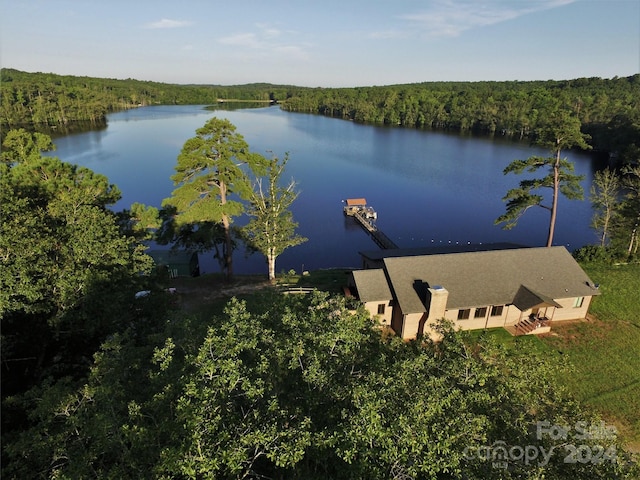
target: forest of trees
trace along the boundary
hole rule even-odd
[[[439,82],[373,87],[299,90],[282,104],[282,108],[289,111],[313,113],[362,122],[414,128],[427,128],[535,139],[538,130],[545,127],[548,120],[561,110],[576,116],[581,121],[583,132],[591,136],[591,146],[596,150],[617,155],[622,163],[638,159],[640,148],[640,74],[629,77],[608,79],[588,78],[560,81],[496,82]]]
[[[201,104],[215,104],[218,100],[267,101],[277,101],[292,95],[298,88],[263,84],[231,86],[179,85],[129,79],[123,80],[59,75],[51,73],[29,73],[7,68],[1,70],[0,89],[2,100],[0,108],[0,126],[5,128],[28,127],[35,129],[44,129],[48,126],[69,126],[72,122],[104,123],[106,114],[111,112],[148,105]]]
[[[427,128],[535,139],[538,130],[544,128],[548,119],[562,110],[580,119],[583,133],[590,135],[590,145],[597,151],[612,155],[621,165],[636,162],[640,154],[640,75],[603,79],[597,77],[558,81],[458,82],[430,82],[400,85],[345,88],[311,88],[265,84],[254,84],[230,86],[204,85],[176,85],[127,79],[123,80],[55,75],[51,73],[30,73],[2,68],[0,88],[2,99],[0,107],[0,126],[42,129],[46,126],[63,126],[79,121],[98,123],[103,122],[107,113],[141,105],[174,104],[214,104],[220,99],[276,102],[287,111],[319,114],[361,122],[413,128]]]

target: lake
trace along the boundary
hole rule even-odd
[[[308,242],[288,250],[277,259],[276,271],[360,266],[359,251],[378,249],[366,232],[342,213],[343,199],[363,196],[378,212],[377,226],[400,247],[479,243],[509,242],[542,247],[546,241],[549,214],[542,208],[531,208],[509,232],[494,224],[494,220],[506,210],[502,197],[524,177],[501,173],[513,159],[525,159],[533,155],[550,156],[548,151],[500,138],[484,138],[429,131],[366,125],[315,115],[284,112],[277,107],[233,110],[205,110],[203,106],[153,106],[109,114],[107,128],[55,138],[56,156],[65,161],[85,166],[108,177],[122,192],[122,200],[112,208],[120,210],[138,202],[159,207],[175,187],[170,179],[179,153],[185,141],[213,115],[231,121],[253,150],[268,157],[291,155],[283,180],[295,179],[301,194],[292,208],[295,220],[299,223],[298,233],[308,238]],[[554,242],[571,250],[596,242],[596,235],[589,227],[592,211],[589,201],[571,201],[561,198]],[[593,154],[578,152],[562,152],[575,165],[577,174],[585,175],[583,186],[586,199],[597,163]],[[266,273],[266,262],[258,254],[246,259],[242,251],[234,255],[235,273]],[[204,272],[217,271],[217,265],[206,255],[201,255]]]

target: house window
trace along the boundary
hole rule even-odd
[[[474,318],[484,318],[486,315],[487,311],[487,307],[484,307],[480,308],[476,308],[474,314]]]
[[[377,313],[381,315],[383,315],[385,312],[385,304],[378,304],[378,309]]]
[[[464,310],[459,310],[458,313],[457,319],[460,320],[464,320],[469,319],[470,315],[470,309],[462,309]]]
[[[584,301],[584,297],[578,297],[574,299],[574,302],[573,307],[576,308],[582,307]]]
[[[491,316],[502,316],[503,312],[503,306],[501,305],[497,306],[492,306],[491,311]]]

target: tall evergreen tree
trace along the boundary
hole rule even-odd
[[[504,223],[505,230],[513,228],[522,215],[531,207],[536,206],[543,208],[549,211],[550,216],[546,247],[552,247],[558,208],[558,201],[560,193],[569,199],[579,200],[583,198],[583,190],[580,183],[584,177],[573,174],[575,166],[565,158],[560,157],[562,150],[577,147],[585,149],[590,148],[586,142],[587,136],[581,133],[579,119],[560,111],[548,122],[547,126],[540,130],[536,143],[549,148],[552,154],[548,157],[533,156],[525,160],[515,160],[504,169],[504,175],[511,173],[521,174],[525,171],[533,173],[541,169],[546,169],[548,173],[543,178],[527,179],[521,180],[518,188],[510,189],[502,199],[507,202],[506,212],[495,220],[495,224]],[[544,204],[545,197],[538,191],[543,188],[550,189],[552,193],[550,204]]]
[[[240,200],[250,195],[251,187],[249,172],[260,172],[264,162],[264,157],[250,152],[248,145],[242,136],[236,132],[236,127],[227,120],[219,119],[214,117],[202,127],[196,130],[196,136],[186,141],[178,158],[175,173],[171,178],[178,187],[172,192],[172,196],[164,200],[163,206],[176,208],[175,221],[179,227],[190,224],[195,226],[207,222],[222,224],[225,238],[222,255],[222,267],[229,281],[233,275],[232,255],[233,245],[231,227],[232,219],[244,213],[244,205]]]

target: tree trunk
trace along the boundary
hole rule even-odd
[[[547,241],[546,247],[551,247],[553,243],[553,239],[554,235],[557,213],[559,190],[560,183],[559,178],[560,156],[560,148],[557,149],[556,160],[553,168],[554,172],[554,176],[553,195],[550,217],[549,229]]]
[[[611,216],[611,207],[607,206],[603,222],[603,230],[601,240],[601,245],[602,247],[606,247],[607,241],[606,241],[608,234],[609,225]]]
[[[231,281],[233,277],[232,252],[233,247],[232,242],[230,228],[230,224],[229,219],[227,215],[222,215],[222,222],[225,234],[225,246],[223,254],[224,258],[225,274],[227,281]]]
[[[232,252],[233,247],[232,242],[230,228],[230,223],[228,215],[224,214],[222,216],[222,220],[225,236],[225,246],[223,250],[225,277],[227,281],[231,281],[233,277]],[[220,201],[223,206],[226,204],[226,195],[227,191],[226,184],[221,181],[219,186],[220,194]]]
[[[268,254],[268,272],[269,280],[270,282],[275,283],[276,278],[275,273],[276,256],[272,254]]]

